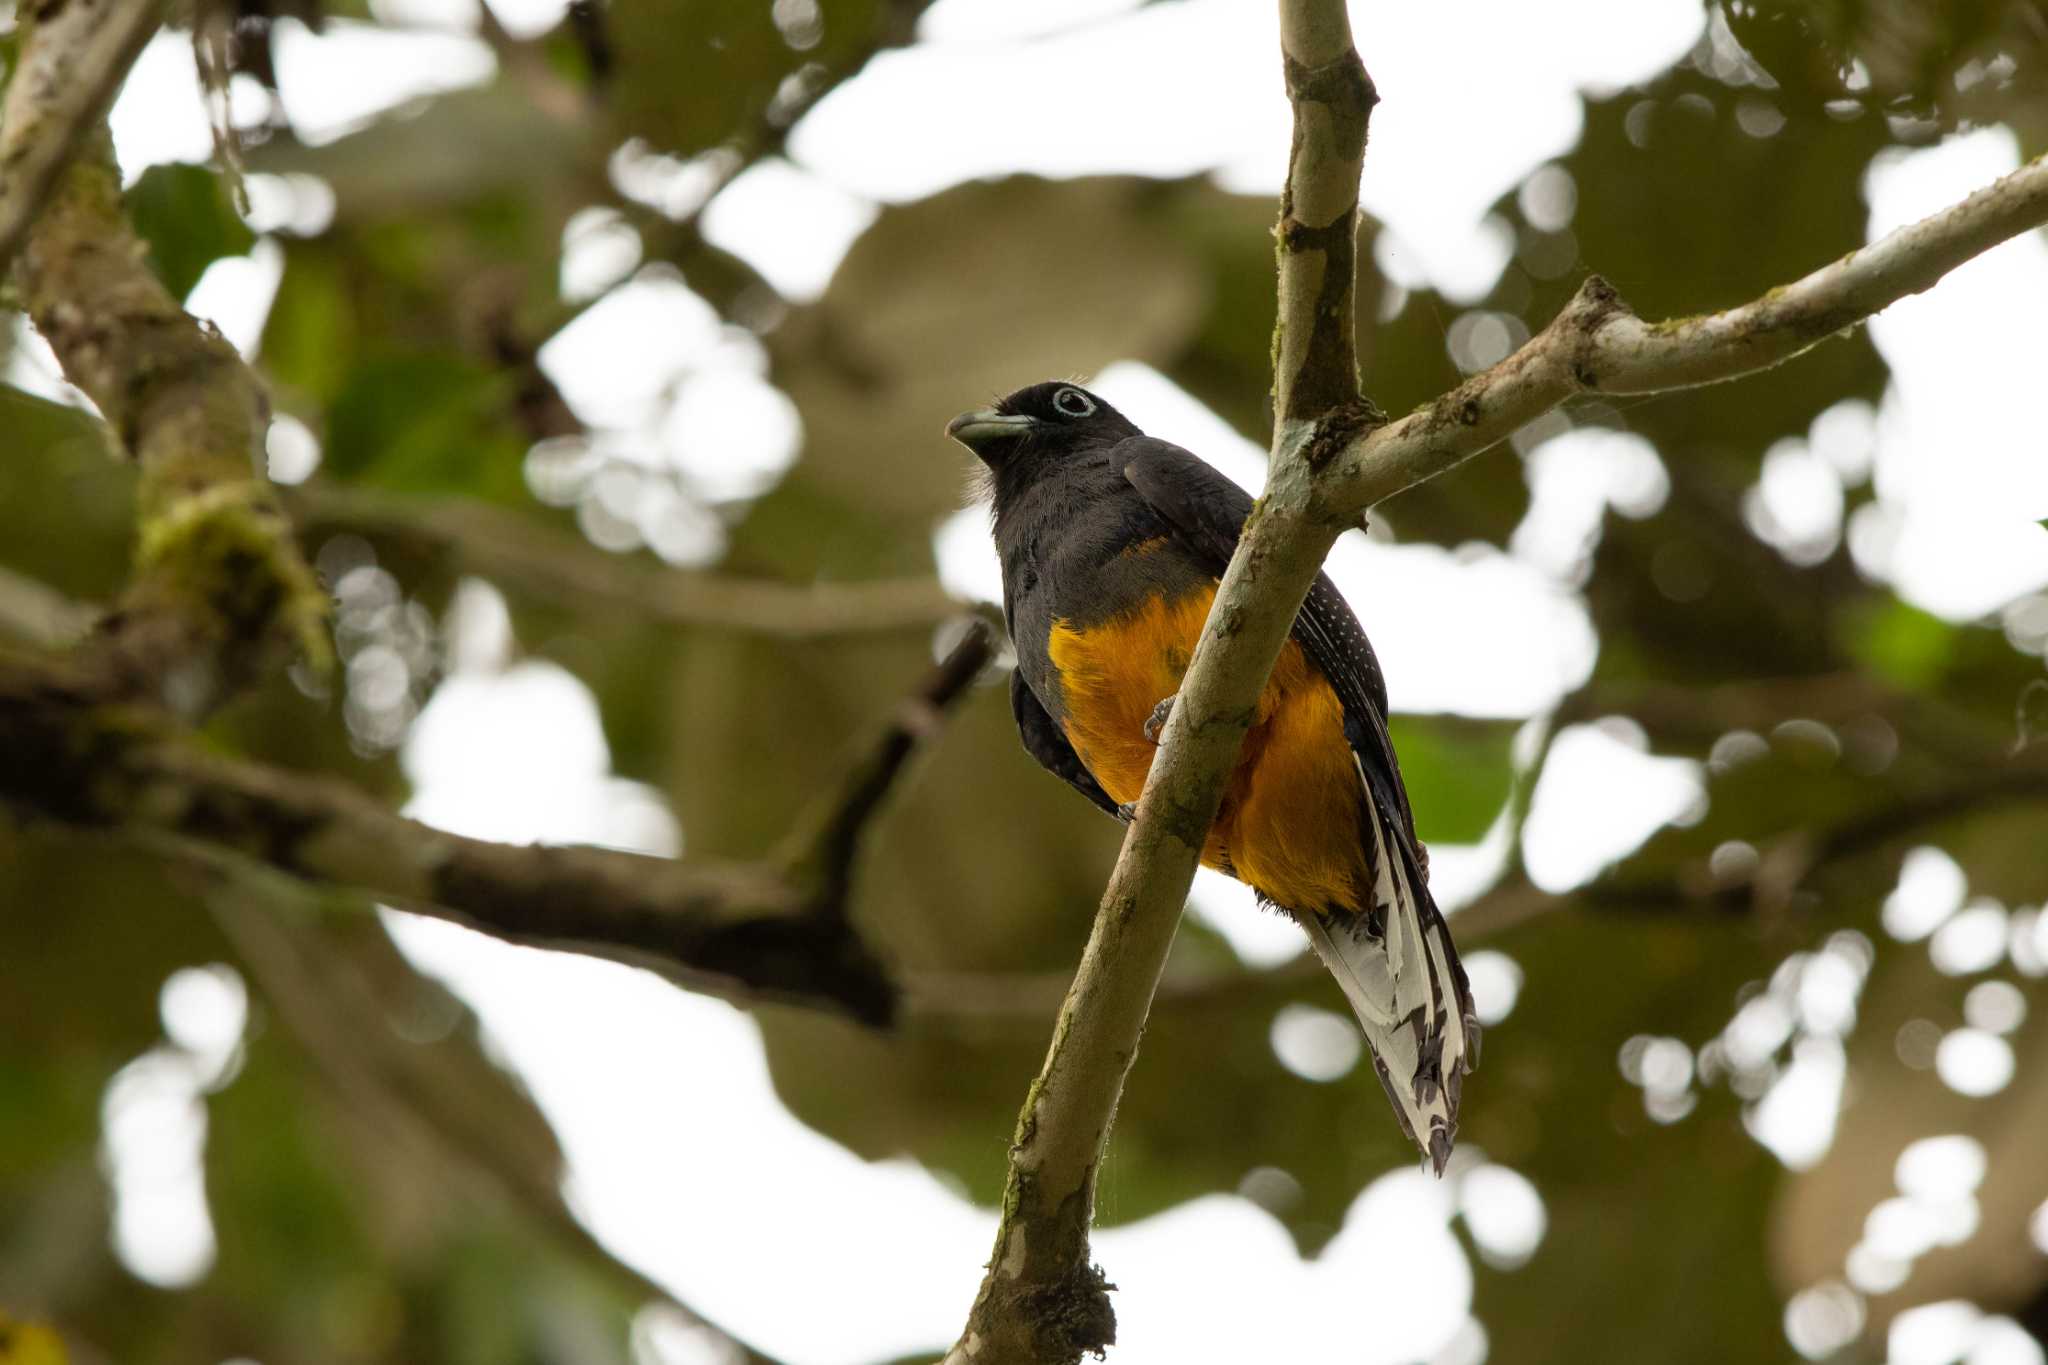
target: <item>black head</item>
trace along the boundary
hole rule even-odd
[[[994,470],[1028,453],[1067,453],[1082,447],[1111,445],[1142,432],[1102,398],[1071,382],[1048,381],[1017,390],[989,408],[960,414],[947,424],[946,434],[971,450]]]

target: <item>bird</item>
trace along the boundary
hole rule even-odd
[[[1146,434],[1107,401],[1077,383],[1054,380],[1028,386],[948,422],[945,433],[977,455],[1001,566],[1004,614],[1018,660],[1009,689],[1019,736],[1032,758],[1114,818],[1129,823],[1219,583],[1252,508],[1252,498],[1189,450]],[[1464,1077],[1477,1061],[1479,1026],[1464,969],[1427,883],[1427,863],[1387,727],[1387,692],[1377,657],[1348,605],[1325,574],[1317,575],[1262,694],[1200,858],[1250,886],[1262,903],[1293,918],[1350,1003],[1402,1130],[1441,1177],[1455,1139]]]

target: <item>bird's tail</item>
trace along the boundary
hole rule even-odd
[[[1298,915],[1318,956],[1335,977],[1360,1022],[1378,1074],[1406,1131],[1441,1176],[1455,1138],[1463,1076],[1477,1063],[1479,1029],[1466,978],[1445,923],[1403,834],[1391,826],[1376,802],[1369,802],[1375,908],[1371,915],[1337,909]]]

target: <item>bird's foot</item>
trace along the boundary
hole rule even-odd
[[[1155,745],[1159,744],[1163,730],[1169,718],[1176,696],[1169,695],[1158,703],[1142,726],[1142,731],[1147,741]]]
[[[1117,818],[1125,824],[1132,823],[1135,819],[1137,809],[1135,803],[1120,803],[1115,812]]]

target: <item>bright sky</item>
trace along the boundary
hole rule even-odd
[[[942,1346],[961,1323],[992,1237],[993,1221],[910,1162],[865,1163],[791,1119],[773,1096],[755,1026],[745,1014],[612,964],[516,949],[436,924],[393,916],[402,945],[471,1001],[564,1138],[575,1206],[607,1243],[693,1304],[794,1365],[848,1365]],[[1023,7],[944,0],[925,17],[920,45],[881,57],[797,126],[787,159],[750,171],[713,203],[704,226],[795,298],[815,297],[876,207],[1002,171],[1213,173],[1236,190],[1277,190],[1288,136],[1271,7],[1207,0],[1149,6],[1074,0]],[[1844,404],[1771,456],[1751,522],[1792,555],[1848,538],[1859,563],[1932,611],[1972,618],[2048,582],[2048,471],[2038,427],[2002,395],[2029,392],[2048,369],[2048,334],[2010,299],[2048,297],[2048,246],[2038,234],[1994,252],[1872,324],[1895,378],[1879,409]],[[1487,1355],[1455,1218],[1487,1257],[1508,1265],[1542,1252],[1543,1198],[1523,1177],[1468,1150],[1442,1185],[1402,1168],[1361,1189],[1345,1229],[1319,1261],[1305,1262],[1250,1199],[1221,1193],[1098,1238],[1098,1256],[1120,1282],[1121,1361],[1349,1360],[1474,1365]],[[1699,0],[1584,0],[1570,25],[1517,0],[1379,3],[1352,6],[1382,96],[1362,199],[1390,228],[1388,266],[1460,300],[1482,296],[1506,259],[1488,204],[1576,141],[1582,95],[1650,76],[1687,50],[1703,29]],[[1537,719],[1589,673],[1597,646],[1577,584],[1605,506],[1647,515],[1667,486],[1658,454],[1636,438],[1587,431],[1559,436],[1533,453],[1534,509],[1506,552],[1344,540],[1329,565],[1387,660],[1395,709]],[[614,777],[589,692],[552,664],[513,662],[501,603],[474,584],[455,623],[464,668],[428,703],[405,753],[422,819],[496,839],[594,840],[672,853],[681,839],[657,794]],[[547,349],[543,361],[611,453],[676,471],[696,496],[717,501],[758,492],[797,456],[802,433],[750,340],[722,327],[679,281],[644,280],[617,291]],[[1791,1166],[1826,1151],[1842,1089],[1842,1043],[1865,966],[1852,942],[1789,963],[1698,1055],[1683,1039],[1628,1039],[1621,1066],[1660,1122],[1681,1120],[1709,1063],[1754,1081],[1752,1131]],[[109,1088],[108,1152],[118,1187],[117,1240],[132,1267],[165,1284],[201,1274],[213,1255],[196,1162],[224,1019],[240,1020],[241,996],[216,971],[166,987],[165,1017],[179,1064],[150,1053]],[[1695,765],[1651,756],[1629,726],[1605,724],[1559,734],[1534,801],[1527,856],[1540,885],[1569,889],[1701,800]],[[284,24],[284,105],[302,131],[329,138],[404,100],[488,77],[491,53],[466,33],[474,0],[386,0],[377,12],[444,29],[402,37],[336,21],[324,37]],[[210,154],[186,47],[166,38],[147,51],[113,119],[125,169]],[[2012,136],[1992,129],[1881,162],[1867,184],[1873,234],[1935,209],[2017,164]],[[1158,373],[1129,362],[1103,371],[1095,385],[1148,429],[1194,448],[1248,487],[1262,479],[1261,455]],[[1793,1301],[1786,1333],[1808,1355],[1836,1346],[1913,1245],[1893,1239],[1859,1246],[1845,1275]],[[1923,860],[1901,885],[1896,935],[1963,962],[2006,912],[1967,928],[1958,878]],[[207,273],[191,303],[251,349],[283,262],[270,242]],[[2010,1077],[2009,1003],[1987,999],[1971,1026],[1941,1038],[1929,1064],[1962,1093],[1989,1093]],[[689,562],[717,554],[716,526],[630,506],[650,478],[585,518],[594,535]],[[1194,907],[1255,963],[1299,952],[1294,932],[1222,878],[1203,878]],[[1997,1319],[1951,1312],[1893,1330],[1899,1365],[1930,1341],[1982,1352],[1981,1365],[2029,1365]],[[1304,1075],[1370,1084],[1315,1011],[1274,1021],[1275,1051]],[[998,592],[981,513],[969,511],[934,529],[944,581],[966,598]],[[633,245],[601,214],[572,229],[564,289],[590,292],[634,265]],[[1952,1209],[1968,1150],[1930,1147],[1900,1199]],[[1448,904],[1483,886],[1505,850],[1501,838],[1436,859]],[[1520,969],[1499,952],[1471,955],[1490,1019],[1512,1010]],[[257,184],[258,207],[280,218],[326,212],[318,185]],[[508,27],[536,32],[559,13],[552,0],[492,0]],[[2012,952],[2048,971],[2048,917],[2012,923]],[[1874,469],[1879,500],[1843,526],[1843,484]],[[688,166],[639,168],[650,194],[688,194]],[[7,377],[57,392],[48,360],[27,352]],[[683,1336],[649,1332],[666,1362],[713,1360]],[[185,1132],[151,1158],[123,1133]],[[780,1290],[796,1277],[815,1309],[790,1315]],[[1189,1313],[1188,1304],[1258,1304],[1258,1312]],[[295,432],[291,468],[310,468],[309,433]]]

